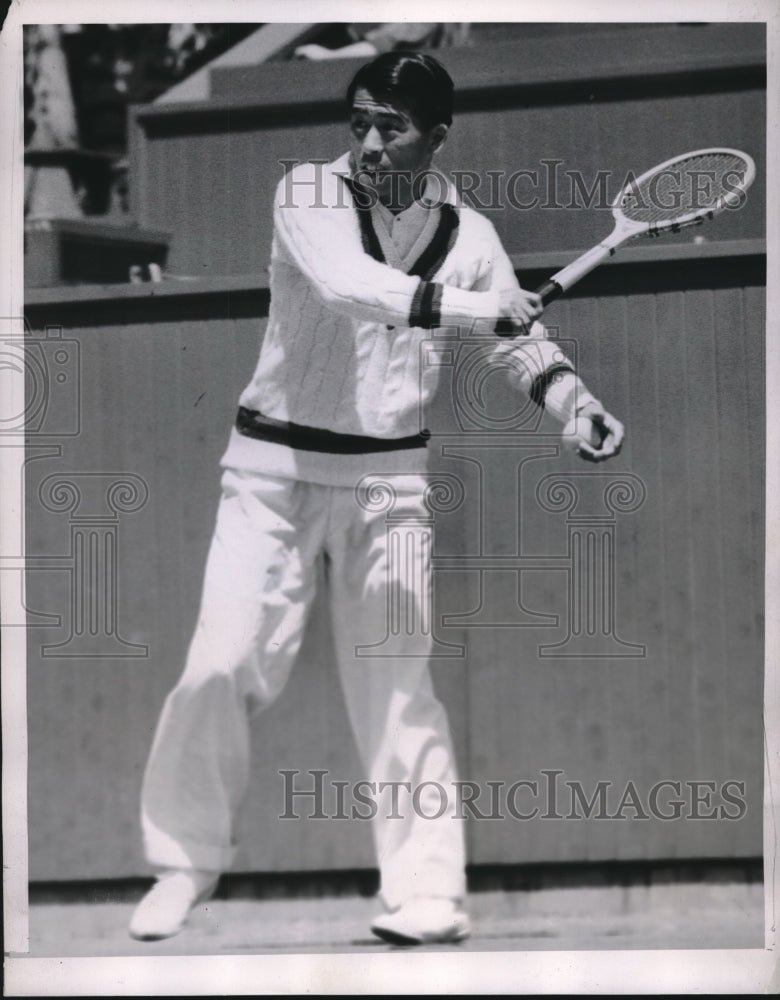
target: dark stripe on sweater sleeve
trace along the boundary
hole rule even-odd
[[[434,290],[431,305],[431,327],[437,327],[441,326],[441,310],[444,287],[441,283],[433,283]]]
[[[441,326],[441,306],[443,291],[443,285],[437,283],[420,281],[415,292],[411,304],[409,326],[429,329]]]
[[[533,379],[529,392],[531,400],[540,407],[544,407],[546,393],[550,385],[554,380],[556,375],[574,371],[573,367],[567,363],[557,363],[552,365],[542,373],[538,375]]]

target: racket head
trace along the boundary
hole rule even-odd
[[[622,229],[632,231],[634,235],[653,235],[697,224],[727,209],[741,208],[744,203],[746,192],[755,178],[756,168],[753,158],[743,151],[726,147],[711,147],[697,150],[670,158],[627,182],[612,203],[612,211],[616,222]]]

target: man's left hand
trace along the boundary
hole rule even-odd
[[[590,420],[595,424],[601,435],[601,444],[596,448],[585,441],[581,441],[578,448],[578,453],[584,460],[592,462],[602,462],[620,453],[625,435],[625,429],[623,424],[596,403],[589,403],[576,414]]]

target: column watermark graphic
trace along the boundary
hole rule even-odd
[[[568,532],[567,564],[568,594],[566,626],[568,635],[561,642],[541,645],[538,654],[543,657],[645,657],[646,645],[624,641],[617,634],[616,609],[617,515],[636,512],[646,499],[645,485],[637,476],[626,473],[589,473],[553,474],[544,477],[537,486],[537,497],[542,508],[548,511],[565,513]],[[584,510],[582,484],[587,481],[600,487],[604,510]]]
[[[66,568],[70,578],[70,634],[63,642],[42,645],[43,657],[84,658],[147,657],[147,645],[125,641],[119,633],[119,605],[118,568],[120,560],[119,529],[120,515],[133,513],[143,508],[149,497],[148,486],[142,478],[131,474],[87,473],[72,472],[51,475],[42,482],[38,494],[42,507],[53,513],[68,515],[70,551],[59,558],[60,568]]]
[[[77,469],[40,475],[41,462],[63,462],[65,451],[84,431],[81,343],[77,339],[65,336],[59,324],[35,330],[21,317],[5,317],[0,328],[0,374],[3,404],[0,414],[0,446],[13,461],[4,462],[7,478],[3,485],[16,516],[9,517],[0,564],[6,599],[2,627],[33,627],[67,631],[65,639],[40,644],[40,655],[45,658],[89,658],[148,657],[147,645],[128,641],[121,636],[119,571],[121,559],[121,519],[142,509],[149,499],[149,486],[142,476],[129,472],[88,472]],[[32,608],[28,598],[32,573],[68,577],[67,601],[59,600],[60,586],[45,586],[46,604],[57,602],[57,607]],[[66,535],[61,546],[53,544],[49,528],[39,516],[43,513],[60,517]],[[36,528],[32,540],[26,523],[33,520]]]
[[[413,484],[419,484],[420,477],[416,475],[395,475],[382,477],[371,474],[360,479],[355,491],[357,504],[367,513],[384,515],[385,531],[387,598],[386,631],[376,642],[356,647],[356,655],[360,657],[388,657],[409,656],[410,638],[429,639],[430,645],[424,655],[435,657],[464,657],[463,645],[443,641],[436,636],[434,629],[433,596],[428,566],[432,557],[435,513],[452,512],[460,506],[464,497],[462,483],[456,476],[442,473],[426,478],[420,504]]]

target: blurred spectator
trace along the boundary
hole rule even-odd
[[[313,43],[302,45],[294,50],[294,57],[316,61],[351,57],[369,58],[378,54],[394,50],[409,49],[445,48],[468,44],[470,24],[466,23],[422,23],[390,22],[378,24],[351,24],[346,28],[354,41],[339,48],[332,49]]]

